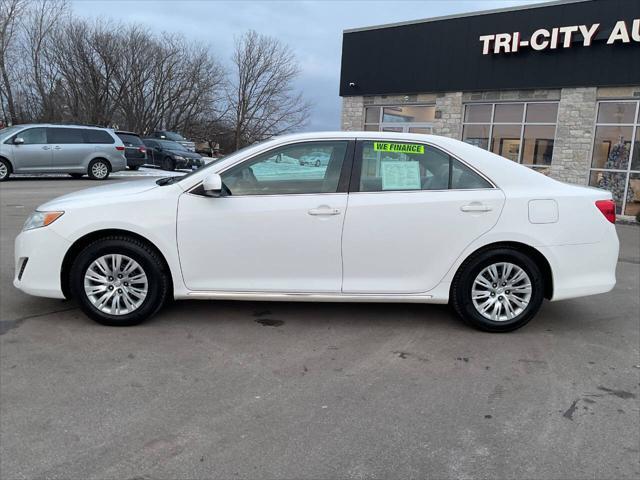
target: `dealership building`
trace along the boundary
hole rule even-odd
[[[640,0],[566,0],[515,8],[487,11],[346,30],[343,35],[340,93],[342,97],[342,129],[353,130],[428,133],[456,138],[493,152],[566,182],[596,186],[610,190],[617,202],[619,214],[635,216],[640,212]]]

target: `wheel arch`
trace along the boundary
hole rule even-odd
[[[490,250],[502,248],[511,248],[527,255],[533,260],[540,269],[543,276],[544,286],[544,297],[550,300],[553,296],[553,275],[551,266],[548,260],[540,251],[533,247],[524,243],[513,241],[498,241],[500,242],[491,243],[483,246],[470,253],[459,265],[455,273],[454,278],[456,278],[459,272],[465,267],[468,260],[479,254]],[[454,283],[455,282],[451,282],[449,299],[450,298]]]
[[[90,167],[93,162],[97,160],[101,160],[105,162],[107,165],[108,169],[110,173],[114,170],[111,163],[108,158],[106,158],[103,156],[97,156],[90,159],[87,165],[87,172],[89,172]]]
[[[61,288],[64,295],[67,299],[71,298],[70,283],[69,275],[74,258],[88,245],[95,241],[105,237],[116,235],[135,239],[145,244],[155,252],[162,261],[164,274],[166,274],[169,282],[169,295],[173,297],[173,278],[170,267],[164,254],[157,248],[155,244],[143,236],[128,230],[120,229],[102,229],[87,234],[77,239],[66,252],[62,264],[60,275]]]
[[[14,167],[10,159],[2,155],[0,155],[0,160],[3,160],[8,163],[8,164],[10,168],[10,173],[14,172]]]

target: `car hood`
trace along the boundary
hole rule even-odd
[[[95,203],[99,203],[103,204],[114,198],[122,199],[129,196],[138,194],[159,187],[156,183],[157,178],[132,181],[125,181],[107,185],[89,188],[61,196],[49,201],[39,206],[37,210],[45,211],[62,210],[77,206],[87,206]]]

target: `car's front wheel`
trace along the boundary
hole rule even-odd
[[[520,328],[530,321],[539,309],[544,298],[544,281],[539,267],[528,255],[511,248],[498,248],[481,252],[466,260],[454,278],[451,295],[451,302],[455,310],[465,321],[482,330],[492,332],[507,332]]]
[[[89,164],[88,171],[88,175],[91,179],[96,180],[104,180],[108,178],[110,171],[108,163],[104,160],[100,159],[95,159]]]
[[[70,286],[73,297],[77,299],[82,311],[98,323],[111,326],[129,326],[138,324],[156,313],[164,303],[170,289],[169,279],[163,268],[163,261],[156,252],[145,244],[133,238],[118,236],[111,236],[95,241],[84,248],[76,258],[70,270]]]
[[[10,176],[12,171],[11,166],[6,160],[2,159],[0,159],[0,182],[3,181],[7,180]]]

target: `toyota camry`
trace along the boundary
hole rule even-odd
[[[534,317],[542,303],[607,292],[614,287],[619,244],[615,229],[615,205],[608,191],[561,183],[522,165],[457,140],[435,136],[378,132],[328,132],[282,136],[251,146],[186,176],[116,183],[66,195],[41,205],[28,219],[16,241],[14,286],[29,294],[54,298],[74,298],[88,316],[105,325],[134,325],[154,315],[168,299],[222,299],[288,301],[449,303],[461,318],[477,328],[498,333],[518,329]],[[321,151],[328,160],[318,167],[302,160]]]

